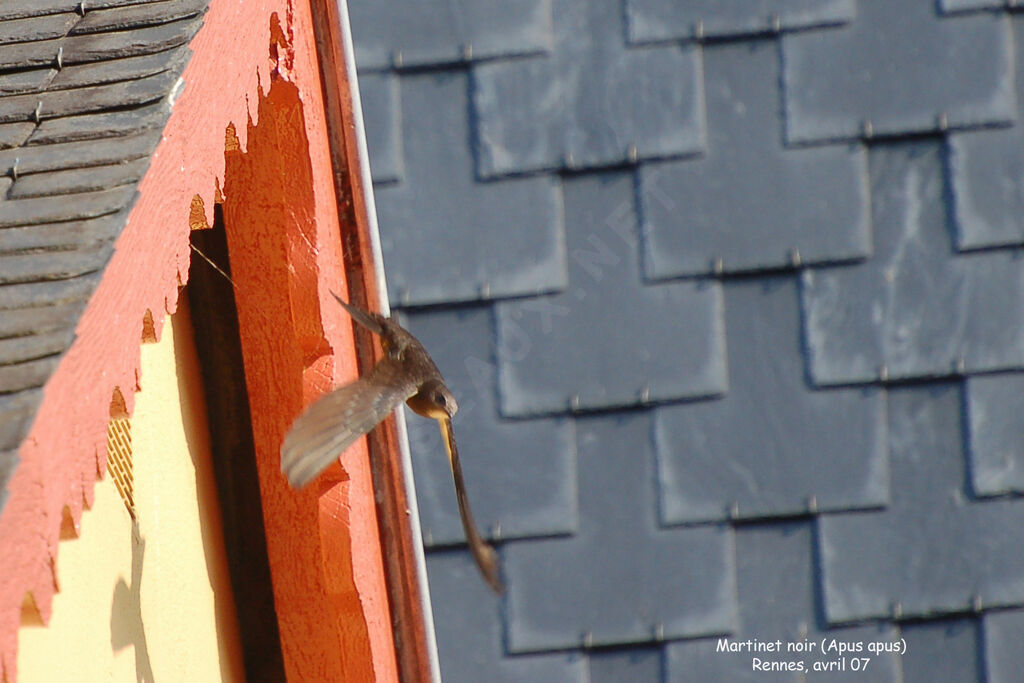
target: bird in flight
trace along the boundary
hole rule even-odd
[[[418,414],[438,421],[447,452],[463,528],[473,557],[487,583],[499,594],[503,591],[496,553],[480,536],[472,517],[451,421],[458,409],[457,402],[448,389],[440,372],[422,344],[409,332],[392,319],[366,311],[343,300],[332,292],[333,296],[358,324],[381,337],[385,356],[369,373],[353,382],[337,388],[316,400],[295,420],[281,447],[281,468],[293,487],[301,488],[310,482],[339,457],[344,450],[383,420],[403,401]]]

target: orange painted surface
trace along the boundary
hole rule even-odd
[[[44,622],[49,616],[56,580],[57,548],[65,507],[76,526],[91,498],[96,477],[105,469],[105,435],[112,393],[119,388],[130,413],[139,376],[139,344],[147,311],[159,336],[165,314],[176,310],[179,285],[187,281],[189,213],[193,196],[201,195],[211,221],[216,182],[225,178],[225,130],[232,121],[241,124],[262,99],[257,85],[271,83],[270,69],[280,68],[282,101],[292,117],[290,135],[302,130],[304,138],[281,141],[302,146],[308,168],[306,197],[287,227],[287,240],[272,236],[269,217],[285,215],[271,200],[291,201],[273,185],[295,172],[289,164],[302,162],[292,150],[277,160],[272,173],[254,168],[276,155],[272,145],[255,155],[246,137],[259,128],[262,105],[254,112],[256,128],[237,124],[240,148],[248,150],[254,180],[268,185],[243,189],[239,180],[222,182],[235,227],[252,227],[260,256],[239,264],[240,305],[244,329],[262,325],[282,336],[246,352],[246,365],[268,370],[262,390],[277,398],[253,405],[262,459],[270,459],[269,445],[304,402],[352,372],[350,324],[336,308],[322,307],[329,287],[341,288],[341,257],[326,130],[309,6],[298,0],[213,0],[202,30],[191,44],[194,54],[183,76],[187,86],[179,97],[113,257],[77,329],[76,340],[47,385],[38,415],[19,453],[20,464],[9,485],[10,495],[0,516],[0,678],[14,680],[17,633],[23,601],[29,592]],[[348,480],[317,504],[315,493],[292,494],[267,475],[263,495],[269,499],[268,533],[279,612],[289,673],[308,681],[327,676],[359,652],[378,680],[395,680],[394,657],[366,454],[352,448],[343,465]],[[333,604],[355,619],[324,619],[323,604]],[[317,627],[313,640],[296,630],[314,625],[315,617],[332,625]],[[270,16],[280,15],[284,30],[272,38]],[[280,270],[285,263],[304,275],[291,278]],[[338,349],[345,357],[337,369],[329,349]],[[285,51],[273,61],[267,47],[273,43]],[[318,564],[329,559],[343,568],[328,571]],[[285,339],[294,345],[275,358]],[[302,522],[299,531],[289,529],[291,522]],[[303,562],[285,561],[291,552]],[[312,235],[317,251],[305,244]]]
[[[258,95],[258,126],[249,125],[247,150],[228,151],[224,190],[224,216],[238,307],[274,591],[288,676],[295,680],[395,680],[393,652],[381,662],[371,650],[371,625],[364,611],[364,597],[384,595],[382,573],[365,445],[352,448],[328,478],[296,493],[280,473],[279,444],[303,405],[333,386],[335,373],[348,381],[356,374],[350,355],[336,367],[332,349],[352,349],[351,325],[340,308],[330,300],[329,290],[345,291],[337,220],[319,221],[299,92],[293,84],[273,75],[268,93]],[[364,572],[371,555],[377,559],[372,575]],[[374,607],[387,608],[380,600]]]

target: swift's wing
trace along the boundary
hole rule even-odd
[[[360,437],[371,430],[404,401],[417,392],[417,385],[406,377],[396,362],[386,359],[379,363],[365,376],[351,383],[338,388],[316,400],[295,420],[281,447],[281,468],[293,486],[299,488],[308,484]]]
[[[368,312],[358,307],[343,300],[335,293],[332,290],[330,293],[355,321],[367,329],[379,335],[384,335],[384,328],[380,316]]]

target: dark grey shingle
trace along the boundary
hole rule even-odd
[[[129,110],[100,112],[45,120],[37,126],[28,141],[27,145],[41,145],[111,137],[119,135],[121,131],[129,130],[141,132],[163,127],[170,113],[170,106],[165,98],[154,103]]]
[[[941,146],[930,141],[883,145],[871,149],[870,165],[875,254],[866,264],[831,268],[814,268],[804,271],[805,340],[810,354],[810,370],[815,383],[827,384],[955,375],[983,371],[1024,368],[1024,259],[1007,250],[963,254],[955,253],[947,210]]]
[[[586,662],[579,653],[553,653],[549,654],[506,656],[505,643],[501,621],[500,601],[480,579],[475,566],[467,554],[435,551],[426,555],[432,604],[434,609],[441,674],[445,683],[523,683],[592,683],[587,678]]]
[[[65,328],[45,332],[29,336],[0,339],[0,366],[35,360],[63,352],[73,340],[74,328]]]
[[[408,315],[409,328],[425,345],[440,368],[460,407],[453,423],[475,517],[483,532],[499,530],[501,539],[571,533],[577,529],[575,440],[571,420],[549,418],[509,422],[498,415],[492,314],[488,308],[463,308],[455,310],[429,311]],[[407,421],[413,458],[422,525],[428,544],[462,542],[463,534],[455,500],[452,478],[436,422],[411,415]]]
[[[980,607],[1024,605],[1024,547],[1016,540],[1024,523],[1024,499],[976,500],[969,493],[962,421],[962,397],[959,383],[932,384],[889,390],[891,486],[892,502],[884,511],[855,514],[826,514],[820,518],[819,560],[823,577],[826,615],[832,623],[884,617],[897,611],[905,617],[969,611]]]
[[[3,310],[3,314],[0,318],[0,339],[26,336],[41,333],[45,334],[57,330],[73,327],[85,306],[85,299],[71,300],[43,301],[33,305],[20,305],[16,308]]]
[[[0,98],[0,122],[43,120],[86,113],[143,105],[164,99],[173,88],[180,76],[175,72],[166,71],[146,78],[70,90],[59,90]]]
[[[889,501],[885,403],[883,392],[875,387],[820,390],[807,385],[801,348],[799,298],[794,277],[729,282],[724,285],[729,367],[729,392],[720,398],[655,408],[655,442],[658,455],[661,510],[665,523],[676,523],[799,514],[811,510],[848,510],[881,506]]]
[[[359,75],[359,88],[372,175],[374,183],[396,182],[402,180],[404,173],[401,140],[402,133],[399,94],[399,79],[393,74],[369,72]]]
[[[372,0],[354,0],[349,4],[357,61],[361,69],[384,68],[394,65],[411,67],[454,63],[472,60],[537,53],[550,50],[552,42],[551,19],[551,0],[397,0],[383,4]]]
[[[939,7],[945,12],[949,13],[963,11],[969,11],[986,8],[999,9],[1013,6],[1013,0],[939,0]]]
[[[684,3],[673,0],[625,0],[630,39],[636,43],[708,37],[733,37],[846,23],[856,16],[856,0],[728,0],[690,0]]]
[[[633,174],[616,172],[566,178],[564,184],[566,225],[569,257],[569,288],[560,295],[498,303],[496,307],[501,413],[516,416],[637,405],[647,402],[699,397],[723,393],[727,387],[721,287],[716,283],[680,282],[645,284],[640,277]]]
[[[165,51],[104,61],[78,64],[67,66],[60,70],[53,78],[50,89],[78,88],[143,78],[171,70],[179,70],[189,58],[191,52],[187,46],[183,45]]]
[[[39,251],[10,255],[0,255],[0,285],[74,278],[100,270],[106,263],[113,249],[111,244],[101,244],[90,250],[83,249],[72,251]]]
[[[99,217],[118,212],[127,207],[135,199],[135,186],[127,186],[75,195],[72,200],[61,202],[49,197],[37,197],[0,201],[0,228],[11,226],[50,223],[64,221],[71,221]],[[45,274],[45,269],[40,274]]]
[[[649,446],[649,419],[643,412],[577,419],[580,531],[570,538],[511,543],[502,549],[507,584],[507,644],[511,653],[576,648],[584,644],[613,645],[725,633],[735,629],[736,601],[732,531],[722,524],[664,530],[657,523],[653,454]]]
[[[404,182],[379,188],[376,195],[384,260],[389,269],[388,283],[391,300],[401,305],[473,300],[538,293],[560,289],[565,285],[565,256],[557,178],[515,178],[487,184],[475,183],[469,149],[467,81],[464,73],[404,75],[401,79],[402,124],[405,171]]]
[[[629,648],[593,651],[588,657],[589,677],[588,683],[635,683],[641,681],[662,681],[663,651],[661,647],[633,647]]]
[[[76,35],[65,39],[62,43],[64,49],[63,58],[65,63],[71,64],[129,57],[166,51],[189,42],[202,25],[202,17],[198,16],[165,24],[122,31]]]
[[[978,13],[952,17],[938,16],[934,2],[893,2],[889,0],[858,0],[856,21],[837,29],[790,33],[782,37],[787,138],[793,143],[856,138],[864,134],[868,122],[874,135],[894,135],[941,130],[946,126],[959,128],[1012,122],[1015,115],[1013,48],[1008,16],[1000,13]]]
[[[805,521],[745,526],[736,529],[735,538],[739,607],[738,628],[727,636],[732,641],[755,639],[764,642],[782,640],[784,651],[777,653],[722,652],[718,648],[719,638],[677,641],[666,646],[667,681],[699,681],[760,682],[767,680],[790,681],[854,681],[901,682],[900,657],[891,653],[880,655],[870,654],[869,675],[849,671],[851,654],[847,653],[845,673],[824,668],[838,663],[842,656],[834,650],[822,651],[822,644],[834,641],[852,646],[876,642],[899,642],[899,630],[889,623],[868,624],[830,629],[822,618],[818,571],[813,558],[813,523]],[[753,669],[754,657],[767,662],[804,662],[806,679],[798,673],[775,675]],[[789,651],[789,643],[805,646],[805,651]]]
[[[0,365],[0,386],[4,387],[5,391],[16,392],[35,388],[43,385],[59,364],[61,356],[55,354],[44,358],[32,359],[8,365]]]
[[[159,25],[196,16],[204,12],[209,0],[164,0],[160,2],[149,2],[132,6],[88,11],[75,26],[71,35],[122,30],[138,30],[143,27]]]
[[[981,619],[984,648],[984,666],[988,683],[1012,683],[1018,680],[1024,667],[1024,650],[1019,646],[1024,640],[1024,611],[1020,610],[999,612],[990,612]]]
[[[62,13],[0,21],[0,45],[27,43],[64,37],[69,29],[81,19],[80,15],[74,12]]]
[[[747,41],[706,46],[703,51],[708,129],[707,153],[698,158],[640,166],[642,214],[644,218],[644,259],[646,275],[653,278],[789,267],[795,262],[805,264],[865,258],[871,254],[870,207],[867,183],[867,153],[857,144],[793,149],[783,146],[777,41]]]
[[[96,243],[112,241],[118,235],[126,217],[125,213],[108,215],[102,218],[83,221],[12,227],[0,231],[0,254],[14,253],[35,250],[60,250],[82,248],[87,249]],[[3,299],[5,290],[0,288],[0,309]]]
[[[983,674],[981,658],[979,654],[980,640],[978,630],[978,623],[975,619],[965,618],[905,625],[903,629],[903,637],[907,640],[906,653],[902,658],[903,680],[910,682],[923,681],[976,681],[987,680]],[[1017,671],[1013,680],[1020,679]]]
[[[0,96],[7,96],[42,91],[48,87],[57,71],[53,68],[40,68],[4,74],[0,80]],[[4,98],[0,98],[1,103]]]
[[[160,130],[137,133],[129,128],[129,134],[108,137],[99,143],[93,140],[75,141],[64,143],[40,144],[0,151],[0,173],[14,177],[34,173],[107,165],[150,156],[161,136]]]
[[[6,477],[13,473],[13,466],[17,459],[10,456],[16,451],[35,414],[36,409],[42,399],[42,390],[34,388],[13,393],[0,393],[0,450],[6,457],[6,464],[0,459],[0,489],[6,485]],[[5,465],[9,468],[7,472],[3,471]]]
[[[1024,395],[1024,374],[998,375],[971,377],[965,382],[965,400],[968,423],[968,445],[972,491],[978,496],[999,495],[1014,492],[1024,492],[1024,442],[1022,438],[1021,399]]]
[[[35,128],[35,123],[25,122],[23,123],[12,123],[0,125],[0,151],[23,145]]]
[[[142,158],[135,160],[112,165],[33,174],[19,178],[7,194],[10,199],[93,192],[137,182],[142,176],[149,165],[149,159]]]
[[[1008,128],[972,131],[950,135],[948,139],[952,198],[955,212],[957,247],[965,249],[1024,244],[1024,133],[1020,124]],[[1024,112],[1024,56],[1024,17],[1014,14],[1013,26],[1017,68],[1016,75],[1017,113]]]
[[[554,0],[555,46],[553,54],[529,59],[495,61],[473,67],[473,99],[477,122],[477,168],[481,176],[490,177],[548,169],[605,166],[640,159],[668,157],[697,153],[705,147],[700,52],[695,47],[679,45],[626,49],[621,0]]]
[[[0,7],[0,20],[4,21],[42,15],[74,11],[79,4],[80,0],[6,0]]]

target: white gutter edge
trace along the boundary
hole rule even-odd
[[[377,293],[383,315],[390,315],[390,311],[372,182],[363,119],[347,0],[337,0],[345,63],[354,119],[360,178],[364,193],[369,234],[377,285]],[[426,642],[430,663],[432,681],[440,683],[441,679],[433,618],[420,523],[404,410],[398,408],[395,412],[399,448],[404,478],[404,484],[409,510],[410,527],[412,532],[417,575],[422,603]]]

